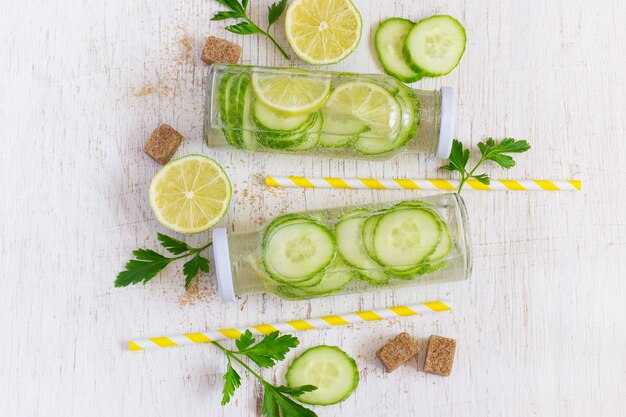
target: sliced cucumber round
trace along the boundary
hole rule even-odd
[[[317,405],[328,405],[335,404],[344,400],[353,393],[359,382],[359,372],[355,360],[339,348],[334,346],[321,345],[309,349],[296,358],[289,368],[286,374],[286,382],[289,387],[296,387],[304,385],[312,385],[318,388],[297,397],[302,403]]]
[[[420,266],[423,261],[434,252],[441,239],[441,224],[431,211],[418,208],[407,208],[392,210],[380,217],[375,226],[373,241],[374,251],[378,262],[386,266],[389,273],[396,274],[410,273]]]
[[[302,144],[309,139],[309,130],[316,122],[319,116],[318,113],[310,115],[306,123],[297,130],[292,132],[274,131],[257,131],[256,135],[258,143],[269,148],[282,149],[292,148]]]
[[[417,71],[412,68],[406,60],[403,53],[403,46],[408,33],[412,29],[415,24],[410,20],[399,18],[390,18],[380,23],[375,34],[375,47],[379,58],[383,67],[387,73],[406,83],[411,83],[420,80],[424,75],[421,71]]]
[[[244,97],[242,121],[242,144],[244,149],[254,151],[258,148],[255,132],[256,128],[254,124],[252,111],[254,99],[254,90],[250,82],[246,88],[246,92]]]
[[[400,129],[394,138],[379,138],[367,137],[367,132],[353,144],[354,149],[363,154],[368,155],[379,155],[391,152],[403,146],[415,137],[416,132],[419,120],[419,102],[411,90],[403,86],[395,97],[399,104],[402,111],[402,124]]]
[[[276,111],[272,109],[259,100],[258,99],[254,101],[253,111],[254,117],[260,128],[270,131],[291,132],[298,130],[306,124],[311,119],[311,114],[295,115],[290,115]]]
[[[369,281],[377,285],[381,285],[388,282],[389,278],[378,264],[369,256],[363,242],[363,227],[368,218],[363,216],[358,216],[354,217],[350,217],[338,223],[335,228],[335,232],[337,243],[337,249],[340,256],[349,264],[357,269],[360,276]]]
[[[306,281],[325,269],[334,259],[336,252],[336,243],[331,231],[325,226],[308,219],[294,218],[296,219],[287,220],[266,230],[262,244],[263,264],[267,273],[278,282],[290,284]]]
[[[322,132],[320,136],[320,146],[333,148],[349,146],[357,139],[358,135],[368,129],[367,124],[356,118],[347,116],[343,113],[341,113],[329,108],[323,108],[322,113],[324,117],[324,123],[322,127]]]
[[[296,300],[308,299],[319,296],[331,294],[341,290],[354,280],[355,276],[354,272],[340,259],[335,259],[325,271],[315,276],[319,281],[314,285],[303,286],[299,284],[283,285],[275,291],[284,298]]]
[[[245,98],[250,82],[250,75],[246,73],[242,73],[237,75],[230,87],[230,91],[229,94],[230,98],[228,106],[228,125],[230,129],[230,132],[227,138],[231,146],[238,149],[244,148],[243,135],[244,133],[242,129],[245,109]]]
[[[297,145],[285,148],[286,151],[296,152],[305,151],[315,148],[319,144],[320,140],[320,130],[322,126],[323,122],[323,116],[319,112],[316,121],[306,133],[307,137],[303,142]]]
[[[379,264],[382,264],[377,258],[374,246],[374,233],[377,224],[383,214],[378,214],[370,217],[364,222],[362,230],[362,234],[363,244],[367,254],[372,259]]]
[[[421,72],[430,77],[435,77],[448,74],[459,64],[465,50],[466,42],[466,34],[463,25],[450,15],[436,15],[420,21],[411,29],[406,37],[403,49],[404,55],[410,66],[417,72]]]

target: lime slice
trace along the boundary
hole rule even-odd
[[[152,210],[161,224],[171,230],[182,233],[189,234],[204,232],[218,223],[226,213],[231,199],[232,191],[230,182],[226,174],[220,165],[212,159],[201,155],[189,155],[170,162],[158,171],[151,181],[149,191],[149,199]]]
[[[289,7],[286,13],[285,27],[287,38],[294,51],[302,60],[315,65],[326,65],[338,62],[342,60],[352,53],[357,46],[361,38],[362,26],[361,16],[350,0],[295,0]]]
[[[392,140],[400,125],[401,119],[401,110],[399,104],[389,92],[376,84],[362,81],[352,81],[337,86],[326,102],[322,110],[324,114],[333,113],[336,118],[344,119],[348,123],[352,121],[361,121],[370,129],[364,135],[368,137],[385,138]]]
[[[313,112],[320,108],[330,93],[331,82],[329,77],[313,77],[309,74],[304,75],[295,72],[292,74],[261,74],[255,73],[252,77],[252,82],[254,90],[258,99],[266,105],[274,110],[292,115],[299,115]]]

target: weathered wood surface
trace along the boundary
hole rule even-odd
[[[233,36],[209,19],[220,5],[209,0],[100,1],[0,1],[0,314],[0,416],[251,416],[259,413],[259,386],[247,377],[229,407],[219,406],[223,360],[210,345],[133,355],[124,349],[129,338],[326,314],[450,296],[456,301],[455,313],[300,334],[303,349],[319,343],[338,344],[358,359],[363,380],[357,392],[341,405],[316,409],[320,416],[626,416],[626,183],[626,26],[624,1],[430,1],[354,1],[363,14],[364,36],[356,53],[331,69],[380,73],[380,68],[372,53],[372,30],[383,17],[400,16],[417,19],[439,12],[454,14],[467,26],[469,46],[459,68],[447,77],[418,83],[423,89],[451,84],[459,94],[458,136],[472,145],[486,136],[527,138],[534,146],[509,173],[488,168],[496,177],[582,179],[585,187],[581,193],[465,192],[473,231],[474,270],[470,281],[418,289],[291,303],[255,294],[228,306],[217,299],[211,276],[204,276],[195,296],[184,296],[180,266],[171,269],[147,285],[115,290],[111,282],[135,246],[154,246],[157,224],[147,204],[147,185],[158,166],[141,151],[146,136],[161,122],[168,122],[188,137],[178,154],[204,152],[224,164],[237,191],[226,224],[234,231],[252,230],[281,210],[297,210],[403,198],[420,193],[324,190],[267,190],[257,182],[263,173],[343,176],[440,177],[439,161],[426,156],[404,156],[382,163],[214,152],[200,140],[206,68],[198,58],[204,37],[211,34],[234,40],[244,46],[243,63],[304,67],[301,61],[286,62],[263,38]],[[453,376],[442,378],[417,372],[415,362],[387,375],[373,356],[377,347],[403,329],[422,339],[435,333],[459,339]],[[266,0],[252,0],[251,16],[264,19]],[[264,376],[280,381],[286,367],[282,365]],[[286,46],[281,20],[276,26],[279,42]]]

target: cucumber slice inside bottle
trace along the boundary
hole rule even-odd
[[[357,151],[365,155],[379,155],[388,153],[400,148],[414,138],[418,127],[420,106],[419,101],[413,92],[408,88],[403,86],[399,91],[395,98],[400,105],[402,114],[401,123],[401,127],[395,137],[391,138],[382,138],[368,137],[367,132],[354,142],[353,148]]]
[[[352,117],[347,117],[343,114],[332,109],[325,107],[321,109],[324,119],[324,123],[322,127],[322,132],[320,136],[320,146],[333,148],[349,146],[357,139],[358,135],[368,129],[367,125],[359,119]]]
[[[378,222],[383,215],[381,214],[371,216],[364,222],[362,230],[362,234],[363,244],[367,254],[372,259],[379,264],[382,264],[377,258],[374,245],[374,233],[376,226]]]
[[[358,216],[354,217],[350,217],[338,223],[335,228],[335,232],[337,243],[337,249],[340,256],[350,265],[357,269],[360,276],[364,279],[375,285],[381,285],[388,282],[389,277],[381,268],[368,254],[363,241],[363,227],[368,218],[363,216]]]
[[[254,151],[258,148],[258,144],[256,140],[255,128],[252,111],[254,99],[254,92],[251,83],[248,83],[243,100],[242,131],[242,144],[244,149]]]
[[[230,97],[228,109],[228,124],[230,131],[228,138],[231,145],[236,148],[239,149],[245,148],[243,136],[244,134],[243,128],[245,108],[245,97],[250,85],[250,75],[246,73],[238,74],[230,87],[229,95]]]
[[[308,285],[304,286],[299,283],[297,284],[284,285],[276,290],[275,292],[287,299],[298,300],[308,299],[324,295],[328,295],[339,291],[345,287],[353,281],[355,277],[354,272],[340,259],[335,259],[325,271],[315,276],[318,281],[315,285]],[[305,281],[308,283],[311,281]]]
[[[282,283],[291,284],[306,281],[325,269],[334,259],[336,252],[336,243],[331,231],[325,226],[314,221],[300,218],[296,218],[291,220],[287,220],[266,230],[262,244],[262,259],[265,270],[274,280]]]
[[[440,222],[431,211],[418,208],[407,208],[392,210],[381,216],[375,226],[373,238],[373,248],[378,262],[387,267],[388,272],[394,274],[411,274],[427,258],[435,251],[441,239],[441,227]]]
[[[323,124],[323,117],[321,113],[317,113],[318,115],[316,121],[306,133],[306,139],[301,143],[297,145],[285,148],[286,151],[298,152],[305,151],[315,148],[319,144],[321,135],[320,131]]]
[[[297,130],[292,132],[274,131],[257,131],[256,135],[258,143],[269,148],[287,150],[287,149],[296,147],[306,142],[309,138],[309,131],[315,124],[320,116],[319,113],[311,114],[307,122]]]
[[[465,50],[466,42],[466,34],[463,25],[450,15],[436,15],[420,21],[411,29],[406,37],[403,49],[404,56],[411,67],[417,72],[421,72],[430,77],[435,77],[449,74],[459,63]]]
[[[355,360],[339,348],[334,346],[321,345],[309,349],[296,358],[289,368],[286,374],[286,382],[289,387],[295,387],[305,385],[315,385],[317,389],[297,397],[302,403],[317,405],[329,405],[338,403],[344,400],[354,392],[359,382],[359,372]]]
[[[408,33],[412,29],[415,24],[410,20],[399,18],[390,18],[380,23],[375,34],[375,47],[379,58],[386,73],[393,76],[402,81],[408,83],[412,83],[422,79],[424,75],[421,71],[417,71],[412,68],[406,60],[403,53],[403,46]]]
[[[308,122],[312,114],[290,115],[276,111],[269,107],[259,100],[258,99],[254,101],[253,111],[255,119],[261,129],[273,131],[292,132],[299,129]]]

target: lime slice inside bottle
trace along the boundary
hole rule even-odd
[[[331,84],[330,78],[326,77],[312,77],[309,75],[302,75],[294,71],[293,74],[285,75],[253,74],[252,79],[252,84],[257,98],[266,105],[274,110],[292,115],[299,115],[313,112],[320,108],[329,95]]]
[[[201,233],[216,225],[226,213],[232,196],[232,190],[230,182],[222,167],[215,161],[208,157],[200,155],[189,155],[170,162],[158,171],[151,181],[149,192],[149,199],[152,210],[160,223],[171,230],[186,234]]]
[[[360,14],[350,0],[295,0],[289,7],[286,13],[285,28],[288,41],[296,54],[304,61],[316,65],[326,65],[338,62],[342,60],[352,53],[360,41],[362,32],[362,22]]]
[[[378,138],[387,138],[391,141],[398,130],[401,122],[401,108],[390,92],[374,83],[359,81],[343,83],[336,87],[325,103],[322,112],[327,113],[333,113],[337,117],[343,118],[347,122],[351,120],[363,122],[369,130],[363,136]]]

